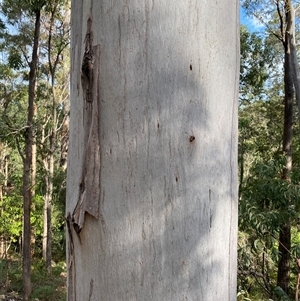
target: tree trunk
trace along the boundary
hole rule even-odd
[[[278,264],[277,285],[281,287],[287,294],[289,294],[290,276],[290,253],[289,253],[291,246],[291,227],[289,223],[286,223],[281,226],[279,237],[279,243],[278,250],[280,254],[280,259]]]
[[[288,36],[290,45],[291,65],[291,70],[288,71],[291,72],[291,73],[293,77],[293,81],[296,94],[296,99],[298,106],[298,112],[300,112],[300,76],[298,60],[296,43],[295,38],[295,10],[293,4],[291,0],[287,0],[286,3],[286,24],[287,22],[286,31],[286,35]],[[299,120],[300,122],[300,113],[298,113]]]
[[[66,63],[63,62],[63,54],[68,45],[66,38],[70,38],[64,32],[68,32],[70,19],[69,10],[62,6],[60,7],[58,2],[53,2],[52,5],[48,6],[49,14],[49,20],[46,28],[47,28],[48,39],[47,48],[49,72],[49,81],[51,85],[51,91],[52,109],[49,118],[50,122],[47,126],[49,132],[48,136],[49,140],[46,155],[43,161],[44,162],[45,174],[46,192],[44,200],[44,224],[43,247],[43,255],[48,273],[51,273],[51,266],[52,256],[51,252],[52,244],[52,214],[54,178],[55,158],[55,154],[58,147],[58,140],[57,135],[61,132],[69,131],[66,128],[66,117],[64,116],[61,122],[58,111],[63,110],[64,115],[68,115],[65,105],[65,97],[69,94],[64,91],[68,89],[67,75],[64,82],[58,67],[64,69]],[[58,22],[56,16],[58,12],[62,13],[65,8],[65,14],[63,14],[64,21],[62,23]],[[65,144],[65,141],[61,141],[61,144]],[[43,132],[43,134],[46,128],[46,124]],[[60,45],[58,42],[60,39]],[[46,142],[44,138],[44,143]]]
[[[0,216],[3,216],[4,208],[4,201],[3,197],[6,195],[8,183],[8,175],[9,157],[7,151],[7,145],[5,144],[0,143],[0,173],[2,180],[0,186]],[[1,233],[0,236],[0,259],[5,258],[6,260],[7,255],[7,251],[8,241],[6,236],[5,233]]]
[[[44,199],[44,210],[43,233],[44,231],[43,240],[43,257],[45,261],[47,271],[50,275],[52,269],[51,265],[52,257],[52,225],[51,227],[52,219],[52,207],[53,191],[54,169],[54,162],[55,164],[54,156],[56,145],[57,119],[56,109],[57,109],[56,99],[54,89],[54,74],[55,73],[51,74],[52,78],[52,105],[51,124],[49,138],[49,151],[44,160],[44,166],[46,174],[45,177],[46,189],[46,193]]]
[[[62,127],[61,136],[61,147],[60,166],[64,172],[67,168],[68,147],[69,141],[69,114],[66,112],[69,112],[69,108],[68,107],[65,111],[65,116]]]
[[[52,229],[51,225],[52,217],[52,209],[53,187],[54,161],[54,153],[52,153],[50,149],[50,153],[47,157],[47,164],[43,165],[48,167],[44,169],[46,173],[45,179],[46,187],[46,191],[44,199],[44,205],[43,228],[43,256],[48,274],[50,274],[52,268],[51,264],[52,258],[52,252],[51,248],[52,244]],[[50,137],[50,148],[52,143]]]
[[[239,35],[238,2],[230,0],[218,1],[146,1],[72,1],[72,23],[71,113],[67,187],[68,267],[68,300],[112,301],[119,300],[204,300],[236,300],[237,190],[237,122],[239,67]]]
[[[37,161],[37,155],[36,134],[36,125],[37,111],[37,107],[35,103],[34,104],[33,121],[32,123],[34,128],[32,132],[32,154],[31,175],[31,198],[33,201],[31,204],[31,210],[34,211],[36,210],[34,201],[36,186],[36,181]],[[34,246],[35,244],[35,229],[31,228],[31,245]],[[31,255],[33,258],[34,254],[34,248],[32,248],[31,251]]]
[[[291,50],[292,40],[293,38],[287,28],[284,41],[285,54],[284,69],[284,89],[285,93],[284,104],[284,117],[283,140],[283,152],[286,158],[286,162],[282,177],[284,181],[290,181],[290,174],[292,170],[292,149],[293,127],[293,113],[294,91],[293,61]],[[285,221],[280,227],[279,238],[279,244],[278,248],[280,255],[278,266],[277,279],[277,285],[281,287],[287,294],[289,293],[290,273],[290,261],[291,239],[291,226],[289,221]],[[292,12],[287,10],[287,20],[289,20],[288,14]]]
[[[25,137],[25,155],[23,171],[23,197],[24,201],[23,206],[23,241],[22,243],[23,267],[22,271],[24,300],[28,300],[31,293],[31,225],[30,221],[32,192],[31,181],[31,175],[33,143],[33,130],[34,106],[36,82],[36,74],[38,62],[38,47],[40,32],[40,11],[37,11],[35,17],[34,41],[32,53],[32,59],[30,65],[29,82],[27,127]]]
[[[44,123],[41,140],[41,144],[43,149],[45,144],[47,149],[44,153],[43,162],[45,174],[44,181],[45,179],[45,188],[44,203],[43,226],[43,238],[42,243],[43,253],[43,257],[48,274],[50,274],[52,269],[51,265],[52,257],[52,252],[51,248],[52,244],[52,225],[51,227],[52,219],[52,209],[53,187],[54,165],[55,137],[54,128],[54,120],[51,118],[50,132],[49,137],[45,138],[45,134],[47,123]],[[49,138],[49,145],[46,143]]]

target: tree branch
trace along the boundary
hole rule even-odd
[[[284,22],[282,12],[280,8],[279,0],[277,0],[276,3],[277,12],[280,20],[280,29],[282,41],[285,45],[285,40],[284,36],[285,38],[283,27]]]

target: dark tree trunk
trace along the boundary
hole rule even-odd
[[[279,241],[279,245],[278,249],[280,253],[280,259],[278,264],[277,285],[281,287],[287,294],[289,293],[290,275],[290,256],[289,251],[291,247],[291,228],[289,223],[283,224],[280,230]]]
[[[284,45],[285,51],[284,74],[285,103],[284,116],[283,143],[283,152],[286,158],[286,163],[282,175],[283,180],[290,181],[290,174],[292,170],[292,149],[293,127],[293,112],[294,90],[293,65],[291,51],[292,37],[287,29],[285,33]],[[289,221],[285,221],[280,228],[279,241],[279,245],[278,249],[280,254],[280,259],[278,264],[277,285],[281,287],[287,294],[289,293],[290,271],[290,260],[291,238],[291,226]]]

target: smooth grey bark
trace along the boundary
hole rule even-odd
[[[237,193],[237,121],[239,66],[239,35],[238,2],[230,0],[216,1],[177,0],[143,1],[72,1],[71,78],[71,106],[67,188],[68,300],[110,301],[125,300],[216,300],[236,301]]]
[[[289,39],[289,49],[291,57],[291,70],[288,71],[292,73],[293,78],[293,82],[295,89],[296,100],[297,102],[298,108],[298,112],[300,112],[300,76],[297,52],[297,48],[295,38],[296,33],[295,32],[295,10],[293,4],[291,0],[287,1],[286,2],[286,37],[285,41],[287,44],[287,39]],[[300,120],[300,114],[298,114],[299,122]]]

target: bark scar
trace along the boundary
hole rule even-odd
[[[85,212],[97,219],[101,216],[101,221],[104,220],[100,210],[100,198],[101,194],[100,179],[100,142],[99,133],[100,129],[99,124],[99,100],[100,54],[100,45],[93,46],[92,20],[90,17],[87,22],[87,32],[85,38],[85,49],[82,61],[81,75],[81,79],[83,98],[83,109],[84,149],[81,160],[81,169],[78,189],[75,193],[76,205],[72,215],[72,224],[75,231],[79,234],[84,224]]]
[[[89,298],[88,300],[90,301],[93,293],[93,285],[94,281],[92,278],[90,282]]]
[[[71,226],[72,222],[70,213],[69,212],[66,218],[66,223],[68,234],[68,255],[69,253],[68,268],[69,272],[68,281],[69,291],[70,297],[69,299],[76,301],[76,291],[75,287],[76,281],[76,272],[75,259],[74,244]]]

